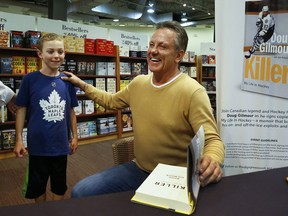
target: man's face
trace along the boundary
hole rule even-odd
[[[179,53],[176,49],[175,44],[176,33],[174,31],[167,29],[160,29],[156,30],[151,39],[149,44],[147,59],[148,65],[150,70],[155,73],[166,73],[170,71],[175,70],[175,65],[177,65],[179,61]]]

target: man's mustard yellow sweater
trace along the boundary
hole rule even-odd
[[[218,133],[209,99],[205,89],[195,80],[185,74],[181,74],[177,79],[170,83],[157,88],[151,84],[152,75],[140,75],[134,78],[132,82],[123,90],[113,94],[108,93],[97,89],[89,84],[85,92],[89,98],[108,109],[121,109],[127,107],[131,108],[133,120],[134,148],[137,166],[146,171],[151,172],[159,162],[173,165],[186,166],[187,160],[187,146],[202,124],[205,132],[205,138],[204,155],[209,155],[214,159],[221,164],[223,163],[225,154],[224,145]]]

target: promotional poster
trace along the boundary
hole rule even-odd
[[[288,2],[283,0],[245,1],[215,0],[216,42],[217,60],[216,64],[217,100],[217,122],[221,136],[225,144],[226,155],[223,167],[225,176],[271,169],[287,166],[288,162],[288,152],[287,133],[288,125],[287,74],[288,70],[287,37],[288,33],[287,22]]]

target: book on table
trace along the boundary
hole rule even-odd
[[[187,150],[187,167],[178,166],[159,163],[143,183],[139,186],[131,200],[132,201],[138,203],[161,208],[189,215],[193,213],[195,209],[200,187],[198,166],[202,155],[205,138],[204,130],[202,126],[200,128],[189,144]]]

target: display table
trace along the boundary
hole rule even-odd
[[[196,210],[192,216],[273,216],[288,216],[288,184],[285,180],[285,177],[288,176],[288,167],[265,171],[261,171],[248,174],[237,175],[223,178],[218,184],[213,184],[201,189]],[[142,205],[131,202],[130,200],[134,193],[133,191],[126,192],[76,199],[71,199],[60,201],[52,201],[41,204],[32,204],[4,207],[0,208],[0,215],[19,216],[59,216],[93,216],[97,215],[102,216],[130,216],[145,216],[180,215],[180,214],[152,207]]]

